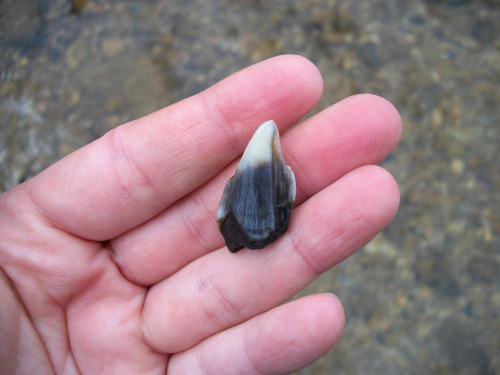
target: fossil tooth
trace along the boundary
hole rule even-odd
[[[291,211],[295,200],[296,190],[295,177],[290,167],[286,164],[281,152],[278,130],[274,121],[270,120],[262,124],[255,132],[243,154],[234,176],[227,180],[217,214],[217,219],[220,230],[230,251],[235,252],[244,247],[251,249],[260,249],[273,242],[288,229]]]

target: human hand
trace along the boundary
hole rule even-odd
[[[391,175],[376,165],[390,153],[399,141],[401,122],[398,113],[390,103],[373,95],[352,96],[308,119],[281,136],[283,157],[295,172],[298,196],[288,232],[263,250],[231,253],[226,249],[215,219],[224,184],[235,171],[237,160],[257,126],[273,118],[281,131],[300,119],[319,101],[323,82],[317,70],[308,60],[295,56],[280,56],[244,69],[203,92],[150,115],[117,128],[51,166],[42,173],[0,196],[0,361],[2,374],[165,374],[251,374],[286,373],[305,367],[328,351],[340,337],[344,324],[343,308],[336,297],[325,294],[313,295],[279,306],[321,274],[359,249],[392,220],[399,203],[399,191]]]

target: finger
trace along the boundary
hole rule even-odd
[[[173,353],[187,349],[209,336],[240,323],[281,303],[303,288],[318,276],[360,248],[378,233],[394,217],[399,201],[399,191],[391,175],[381,168],[374,166],[364,166],[353,171],[309,199],[296,209],[291,221],[289,230],[280,240],[260,251],[243,250],[236,254],[231,254],[225,248],[208,254],[190,264],[172,276],[150,288],[146,298],[143,312],[145,327],[155,327],[146,330],[146,339],[156,351]],[[190,322],[197,322],[196,327]]]
[[[316,67],[306,59],[296,56],[280,56],[255,65],[233,75],[199,94],[140,119],[116,128],[98,140],[65,158],[29,182],[30,195],[40,210],[57,226],[85,239],[106,240],[134,227],[159,213],[166,207],[210,179],[241,153],[254,130],[261,122],[273,118],[282,130],[298,120],[314,106],[321,95],[322,83],[320,75]]]
[[[295,172],[297,183],[296,206],[300,205],[303,201],[353,169],[366,164],[376,164],[386,157],[396,146],[401,134],[401,120],[397,111],[390,103],[379,97],[371,95],[358,95],[342,101],[304,122],[282,135],[282,148],[285,159]],[[236,161],[207,184],[175,204],[156,218],[116,239],[112,245],[115,260],[124,275],[132,281],[145,285],[151,285],[171,275],[193,260],[224,245],[224,241],[218,230],[215,219],[216,212],[226,180],[235,172]]]
[[[207,339],[189,350],[172,356],[169,362],[168,371],[177,374],[267,374],[288,373],[301,369],[325,354],[337,341],[342,333],[345,319],[343,309],[339,300],[334,295],[312,295],[278,307],[251,320]]]

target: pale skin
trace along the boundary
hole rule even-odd
[[[273,118],[281,132],[304,116],[318,101],[322,93],[322,79],[315,65],[298,56],[280,56],[244,69],[199,94],[140,119],[118,127],[96,141],[67,156],[43,172],[0,196],[0,373],[9,374],[279,374],[301,369],[325,354],[339,340],[345,324],[342,304],[332,294],[316,294],[282,304],[320,275],[362,247],[393,219],[399,203],[399,191],[392,175],[376,165],[396,147],[401,133],[401,120],[395,108],[386,100],[369,94],[349,97],[299,124],[281,136],[282,152],[297,178],[297,198],[288,232],[273,244],[260,251],[243,250],[233,255],[225,248],[215,218],[225,181],[234,173],[238,159],[255,129],[263,122]]]

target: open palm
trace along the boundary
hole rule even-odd
[[[400,118],[393,106],[382,98],[363,94],[344,100],[295,126],[281,137],[284,158],[297,175],[297,198],[288,232],[275,243],[259,251],[244,250],[232,255],[225,247],[214,218],[225,182],[234,172],[237,161],[257,125],[272,118],[282,131],[304,116],[321,97],[322,81],[317,69],[308,61],[296,56],[280,56],[242,70],[201,93],[145,117],[119,127],[51,166],[39,175],[0,196],[0,372],[30,374],[254,374],[285,373],[302,368],[328,351],[340,336],[345,322],[341,304],[332,294],[313,295],[280,305],[320,275],[359,249],[393,219],[399,202],[399,192],[391,175],[375,165],[391,152],[400,138]]]

